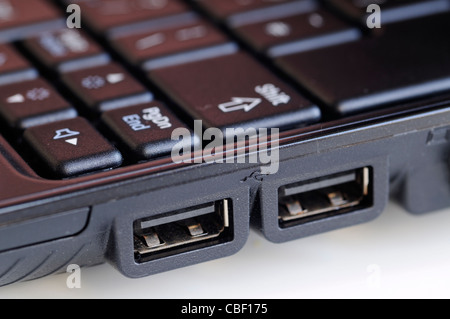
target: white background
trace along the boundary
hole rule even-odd
[[[381,217],[369,223],[282,244],[273,244],[268,242],[256,232],[252,232],[246,245],[240,252],[233,256],[140,279],[126,279],[107,264],[81,270],[81,289],[69,289],[66,284],[67,274],[55,275],[41,279],[0,288],[0,298],[173,298],[177,299],[204,298],[220,299],[235,298],[280,298],[284,299],[299,298],[450,298],[450,209],[421,216],[410,215],[394,203],[390,203]]]

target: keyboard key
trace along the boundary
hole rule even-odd
[[[288,128],[307,124],[320,119],[320,110],[305,99],[246,54],[240,53],[178,66],[155,70],[149,75],[156,83],[195,119],[202,119],[205,127],[213,127],[222,129],[225,134],[225,128]]]
[[[77,0],[76,3],[80,5],[83,15],[89,25],[99,32],[103,33],[113,28],[130,24],[183,13],[188,10],[187,6],[178,0],[89,0]],[[70,4],[75,1],[69,0]]]
[[[56,69],[61,72],[65,72],[82,69],[83,68],[96,66],[108,63],[110,60],[109,56],[102,49],[102,48],[87,35],[85,33],[75,29],[61,29],[61,30],[50,32],[46,32],[36,37],[25,40],[24,44],[31,52],[35,56],[46,66],[52,69]]]
[[[300,84],[321,99],[333,110],[342,115],[355,113],[406,100],[450,90],[450,55],[450,43],[444,30],[450,30],[450,13],[446,13],[419,19],[409,20],[384,27],[386,31],[379,37],[367,38],[363,40],[319,50],[286,56],[279,59],[277,63]]]
[[[241,26],[236,29],[238,35],[253,46],[257,51],[267,54],[272,57],[324,47],[346,42],[356,40],[360,37],[360,32],[334,16],[328,12],[323,10],[319,10],[310,13],[291,16],[274,20],[267,21],[255,24]]]
[[[122,155],[84,119],[80,118],[68,120],[31,128],[25,131],[24,138],[40,158],[48,167],[53,173],[61,177],[69,177],[104,169],[113,168],[121,165],[122,161]]]
[[[147,103],[153,99],[153,95],[141,84],[136,80],[123,68],[117,64],[113,63],[102,66],[78,71],[66,73],[62,76],[64,82],[78,97],[84,104],[93,109],[101,112],[114,109],[138,104]]]
[[[29,0],[25,1],[21,0],[0,0],[0,42],[17,40],[46,30],[54,30],[55,28],[64,26],[64,21],[58,9],[51,5],[49,1],[41,0]]]
[[[7,44],[0,44],[0,85],[10,84],[12,83],[34,79],[38,76],[38,72],[32,67],[30,63],[21,56],[14,48]]]
[[[279,18],[297,13],[302,13],[314,10],[317,6],[316,2],[312,0],[229,0],[225,1],[221,0],[196,0],[201,5],[213,15],[218,18],[225,21],[231,25],[238,26],[245,24],[249,24],[270,19],[274,19]]]
[[[284,3],[292,2],[295,0],[230,0],[226,1],[220,0],[197,0],[200,4],[207,8],[217,16],[226,17],[234,14],[243,12],[262,8],[272,6],[277,4]]]
[[[34,126],[76,117],[77,113],[48,83],[41,79],[37,79],[31,81],[23,82],[0,87],[0,116],[7,121],[10,126],[21,129],[25,129]]]
[[[203,21],[198,22],[171,28],[136,34],[130,36],[118,38],[113,40],[113,44],[132,64],[141,65],[146,70],[157,68],[203,58],[224,54],[227,48],[222,45],[230,41],[225,35],[220,32],[213,26]]]
[[[227,1],[217,0],[197,0],[198,4],[199,3],[215,16],[224,19],[236,14],[244,12],[252,11],[258,9],[270,7],[273,9],[273,6],[288,3],[296,1],[294,0],[231,0]]]
[[[103,121],[114,133],[125,146],[129,150],[140,159],[149,159],[170,154],[173,148],[178,141],[171,140],[172,131],[178,128],[186,128],[186,126],[179,121],[166,106],[159,102],[154,102],[150,104],[141,105],[105,112],[102,116]]]
[[[390,23],[399,21],[428,15],[442,12],[450,9],[450,3],[446,0],[375,0],[328,0],[327,2],[332,6],[341,11],[349,17],[366,25],[367,19],[371,13],[367,13],[368,6],[372,4],[376,4],[380,6],[381,12],[381,24]]]

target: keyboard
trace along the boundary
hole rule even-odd
[[[230,255],[243,247],[251,226],[272,242],[283,242],[369,221],[381,214],[390,195],[397,197],[411,213],[423,213],[450,206],[450,187],[447,182],[450,121],[450,43],[446,37],[450,26],[450,0],[330,0],[326,1],[306,0],[60,0],[0,0],[0,285],[38,278],[62,270],[70,264],[89,266],[109,261],[128,277],[140,277]]]

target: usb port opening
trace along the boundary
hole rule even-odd
[[[372,206],[373,199],[372,182],[372,169],[369,167],[362,168],[353,170],[284,186],[279,188],[279,224],[281,228],[285,228],[336,215],[348,213],[353,211]]]
[[[233,240],[233,215],[231,202],[230,198],[222,200],[161,215],[151,218],[141,219],[134,222],[134,251],[135,261],[139,263],[145,262],[207,247],[221,244]]]

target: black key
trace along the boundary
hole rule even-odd
[[[129,35],[124,37],[117,38],[112,41],[114,46],[133,64],[142,66],[145,70],[149,70],[170,65],[185,63],[191,60],[202,59],[213,56],[222,55],[227,52],[226,50],[231,41],[224,34],[220,32],[211,24],[199,20],[195,22],[175,27],[158,29],[153,31]],[[236,50],[237,45],[233,45],[232,49]]]
[[[202,119],[205,127],[220,128],[225,133],[226,128],[255,128],[286,128],[303,125],[320,120],[320,110],[305,99],[250,57],[243,52],[204,61],[156,70],[151,74],[151,78],[177,102],[195,119]]]
[[[24,137],[39,157],[49,168],[53,173],[61,177],[69,177],[103,169],[113,168],[121,165],[122,161],[122,157],[120,153],[85,120],[81,118],[73,119],[31,128],[25,131]]]
[[[283,57],[278,60],[279,65],[295,79],[300,85],[304,86],[340,114],[347,114],[356,113],[384,105],[418,97],[442,92],[450,89],[450,42],[447,35],[443,30],[450,30],[450,13],[445,13],[420,19],[411,20],[386,26],[382,36],[318,50]]]
[[[226,1],[220,0],[197,0],[200,4],[206,8],[215,15],[223,19],[232,15],[243,12],[258,9],[269,7],[276,5],[276,4],[293,2],[295,0],[230,0]]]
[[[38,33],[39,32],[50,30],[54,30],[57,28],[65,27],[64,20],[58,9],[51,5],[49,1],[41,0],[29,0],[25,1],[21,0],[2,0],[0,3],[0,42],[11,41],[21,39]]]
[[[450,3],[446,0],[328,0],[329,4],[333,6],[354,20],[361,22],[361,24],[366,25],[367,19],[372,12],[367,10],[368,6],[372,4],[379,5],[381,10],[381,23],[384,24],[428,15],[442,12],[450,9]]]
[[[153,95],[141,84],[136,80],[122,67],[114,62],[103,66],[77,71],[65,73],[62,78],[64,82],[88,107],[101,112],[118,108],[149,102],[153,99]]]
[[[297,13],[302,13],[314,10],[317,6],[315,1],[311,0],[229,0],[225,1],[221,0],[196,0],[213,15],[218,18],[224,20],[232,26],[236,26],[283,17]]]
[[[10,84],[12,83],[34,79],[38,76],[38,72],[32,67],[30,63],[21,56],[14,48],[7,44],[0,44],[0,85]]]
[[[75,109],[70,106],[68,102],[61,97],[48,83],[41,79],[18,83],[0,87],[0,116],[9,123],[11,127],[22,129],[28,128],[34,126],[62,120],[70,119],[77,116]]]
[[[154,102],[150,104],[141,105],[105,112],[102,117],[103,122],[110,128],[124,145],[140,159],[149,159],[170,154],[177,141],[171,139],[173,131],[178,128],[188,128],[176,118],[169,109],[159,102]]]
[[[356,40],[360,37],[360,32],[355,28],[340,20],[336,17],[328,12],[323,10],[318,10],[313,12],[305,14],[294,15],[283,18],[247,25],[236,28],[237,33],[247,42],[251,44],[257,51],[267,54],[272,57],[319,48]]]
[[[76,0],[66,0],[67,3],[76,3],[80,5],[84,17],[89,25],[97,31],[102,33],[118,27],[122,26],[164,17],[181,14],[187,11],[187,7],[181,0],[158,0],[156,1],[148,0]]]
[[[35,56],[48,68],[55,69],[61,72],[65,72],[77,70],[84,68],[106,64],[110,61],[109,57],[96,42],[83,32],[76,29],[69,29],[65,28],[57,31],[43,33],[36,37],[24,40],[24,44],[31,52]]]

